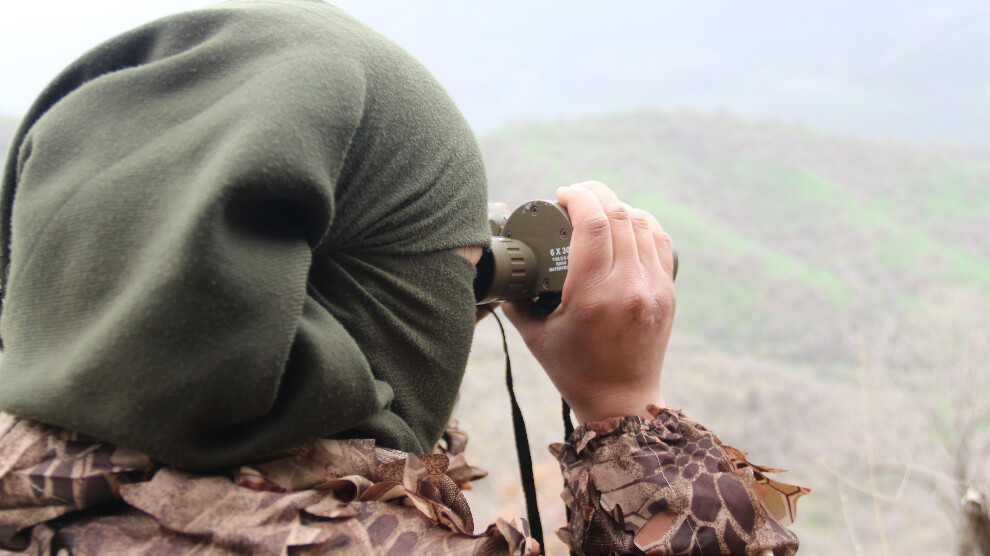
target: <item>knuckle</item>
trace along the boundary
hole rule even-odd
[[[597,235],[608,234],[610,226],[608,217],[603,214],[592,214],[584,218],[581,222],[582,226],[585,230],[593,235]]]
[[[621,305],[625,319],[630,325],[644,330],[653,328],[663,321],[665,304],[660,296],[642,291],[635,294],[628,295],[622,299]]]
[[[630,316],[635,321],[641,320],[644,316],[648,316],[652,311],[655,305],[651,297],[645,291],[633,290],[625,293],[621,299],[619,304],[624,313]]]
[[[672,287],[666,287],[656,294],[656,298],[657,308],[665,314],[673,314],[676,308],[676,296]]]
[[[583,288],[582,294],[578,300],[564,300],[568,317],[575,325],[583,327],[627,327],[630,332],[637,330],[649,330],[659,326],[673,314],[675,301],[671,291],[664,286],[654,287],[640,280],[626,283],[624,287],[613,281],[607,283],[600,283],[598,287]]]
[[[623,203],[618,203],[609,208],[608,214],[609,218],[618,222],[625,222],[631,220],[632,216],[628,207],[628,206]]]
[[[672,314],[676,303],[672,288],[667,284],[668,280],[648,273],[643,273],[636,277],[635,282],[623,291],[618,301],[620,306],[631,322],[642,325],[649,328],[662,321],[666,315]]]
[[[632,208],[630,211],[630,215],[633,225],[637,230],[648,231],[652,230],[652,225],[650,221],[651,215],[642,209]]]

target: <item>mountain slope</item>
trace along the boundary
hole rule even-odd
[[[632,203],[653,212],[671,235],[681,255],[678,324],[722,346],[751,349],[755,341],[762,354],[824,361],[837,357],[833,346],[849,343],[856,328],[904,310],[916,296],[932,285],[990,287],[990,238],[981,229],[990,219],[990,153],[930,148],[823,135],[795,125],[742,121],[726,116],[686,114],[638,113],[623,116],[512,127],[482,140],[491,181],[492,197],[519,202],[532,190],[551,198],[555,187],[586,179],[605,181]]]

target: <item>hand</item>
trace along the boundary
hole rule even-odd
[[[595,181],[558,189],[557,200],[568,210],[574,229],[571,243],[568,274],[564,284],[561,305],[550,316],[542,317],[529,312],[527,303],[506,303],[502,309],[522,335],[529,348],[581,423],[617,416],[644,415],[648,404],[663,406],[660,376],[672,325],[676,302],[672,276],[673,260],[670,239],[652,215],[622,203],[608,187]]]

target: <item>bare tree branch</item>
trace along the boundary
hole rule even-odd
[[[990,515],[988,511],[986,496],[970,487],[961,501],[962,506],[972,543],[982,556],[990,556]]]

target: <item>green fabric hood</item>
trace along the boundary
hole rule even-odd
[[[435,79],[407,53],[337,9],[316,0],[235,1],[158,20],[104,43],[67,68],[39,97],[14,138],[1,185],[3,307],[0,330],[5,349],[0,364],[0,410],[63,427],[144,452],[166,463],[202,468],[240,463],[310,438],[335,436],[372,437],[385,446],[416,452],[429,451],[446,424],[460,384],[473,332],[473,266],[450,248],[488,243],[485,174],[478,146],[467,124]]]

